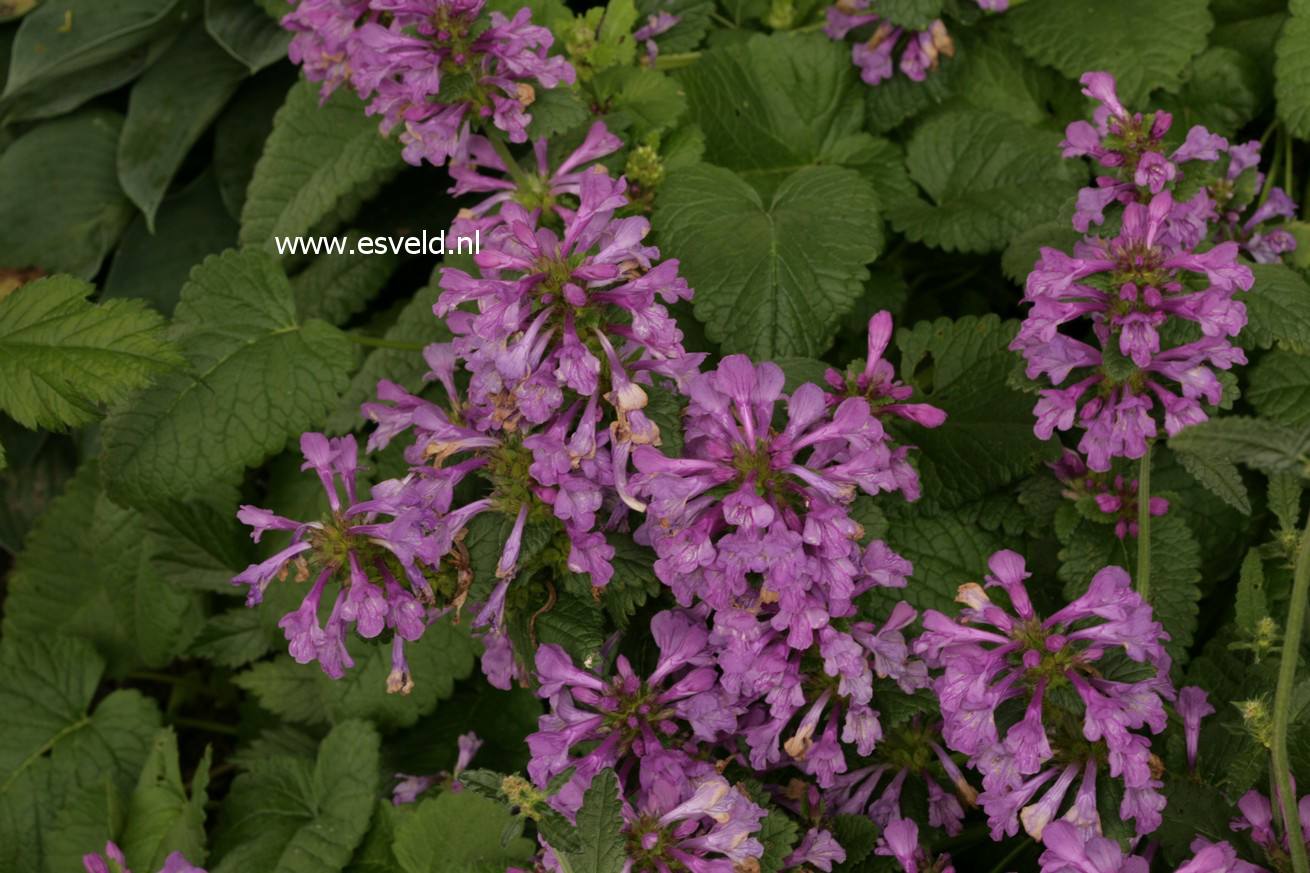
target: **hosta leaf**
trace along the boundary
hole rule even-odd
[[[397,823],[393,852],[402,873],[482,873],[504,869],[507,865],[527,862],[534,849],[533,843],[522,837],[515,837],[506,845],[501,845],[501,835],[511,816],[502,804],[468,790],[457,793],[444,792],[434,798],[422,800],[413,815]]]
[[[224,804],[227,828],[215,840],[215,854],[221,858],[213,873],[244,873],[255,869],[272,873],[334,873],[344,868],[367,831],[379,786],[378,761],[380,739],[375,729],[363,721],[346,721],[335,727],[322,742],[315,761],[288,757],[272,758],[236,779]]]
[[[248,0],[205,0],[205,25],[211,37],[235,59],[243,64],[253,73],[284,58],[292,34],[278,26],[277,19]]]
[[[409,695],[387,694],[386,680],[391,667],[391,646],[350,637],[347,648],[356,663],[340,681],[328,678],[316,664],[299,665],[286,654],[258,664],[233,679],[236,684],[253,694],[264,707],[286,719],[307,724],[334,723],[353,718],[366,718],[381,727],[409,726],[451,694],[456,680],[466,678],[473,669],[475,647],[465,627],[442,620],[431,625],[419,640],[404,647],[415,686]]]
[[[1246,397],[1261,415],[1293,427],[1304,427],[1310,424],[1310,357],[1275,349],[1262,358],[1249,374],[1250,384],[1246,391]]]
[[[205,811],[211,754],[206,750],[189,783],[190,789],[183,782],[178,756],[178,738],[170,727],[156,734],[152,750],[141,773],[127,809],[127,825],[119,840],[130,867],[154,870],[161,868],[169,854],[179,850],[191,864],[202,865],[205,858]]]
[[[1279,264],[1255,264],[1251,266],[1255,281],[1252,290],[1237,295],[1247,307],[1248,322],[1237,342],[1245,346],[1256,345],[1268,349],[1275,345],[1301,352],[1310,351],[1310,309],[1306,306],[1310,298],[1310,285],[1296,272],[1289,267]]]
[[[1223,457],[1252,467],[1267,473],[1304,473],[1307,452],[1310,452],[1310,431],[1303,428],[1291,428],[1268,420],[1236,416],[1228,416],[1191,426],[1169,440],[1170,447],[1176,451]]]
[[[924,497],[950,506],[976,498],[1027,473],[1042,460],[1052,458],[1059,447],[1037,439],[1032,430],[1032,397],[1010,387],[1006,381],[1014,360],[1007,347],[1017,327],[1013,322],[1001,322],[996,316],[966,317],[955,321],[940,319],[897,331],[897,344],[902,351],[901,378],[918,388],[914,400],[933,404],[948,413],[945,423],[932,430],[909,424],[900,429],[908,443],[919,447],[912,455],[920,470]]]
[[[1073,80],[1088,71],[1108,71],[1116,77],[1120,99],[1131,109],[1146,109],[1142,104],[1151,90],[1176,84],[1188,61],[1205,47],[1207,34],[1214,25],[1205,0],[1156,0],[1146,4],[1133,0],[1083,0],[1073,3],[1062,0],[1032,0],[1007,12],[1006,21],[1018,46],[1037,61],[1054,67]]]
[[[928,197],[901,199],[887,208],[893,225],[913,240],[950,251],[982,252],[1000,249],[1015,235],[1057,215],[1063,202],[1075,193],[1084,173],[1081,166],[1060,157],[1060,133],[1026,128],[1001,115],[973,110],[957,110],[940,114],[916,128],[906,152],[910,176]]]
[[[864,265],[876,257],[883,244],[873,191],[857,172],[834,167],[809,167],[790,175],[767,200],[729,170],[703,165],[672,172],[662,188],[653,222],[665,246],[678,254],[683,275],[696,290],[695,312],[711,339],[722,343],[724,352],[741,352],[764,358],[780,355],[814,356],[830,344],[833,330],[858,299],[868,273]]]
[[[173,179],[193,145],[214,120],[247,74],[245,68],[230,57],[198,23],[192,24],[132,88],[117,154],[118,176],[124,190],[145,215],[149,229],[153,230],[157,211]]]
[[[154,562],[155,543],[141,514],[113,503],[100,489],[95,466],[85,467],[37,520],[11,578],[3,628],[5,635],[30,640],[56,631],[93,641],[117,675],[138,667],[160,667],[169,663],[188,643],[199,627],[199,606],[195,593],[171,584]]]
[[[144,387],[152,378],[181,366],[185,362],[176,349],[161,337],[165,321],[138,301],[110,301],[96,305],[86,300],[96,289],[88,283],[64,275],[32,281],[0,300],[0,408],[24,426],[51,428],[86,424],[100,417],[100,406],[120,401],[131,391]]]
[[[1290,15],[1278,38],[1274,68],[1276,81],[1275,88],[1278,116],[1287,126],[1292,135],[1302,139],[1310,138],[1310,0],[1290,0],[1288,7]]]
[[[131,404],[112,415],[104,427],[104,469],[111,494],[142,505],[162,497],[182,498],[239,481],[244,466],[256,464],[285,445],[287,440],[320,423],[345,385],[351,346],[336,329],[320,321],[296,322],[290,286],[273,258],[254,251],[228,252],[198,265],[183,292],[169,337],[182,346],[196,375],[169,377],[137,396]]]
[[[109,791],[122,798],[129,795],[161,723],[157,705],[134,690],[115,690],[91,707],[104,664],[88,643],[48,633],[19,643],[7,635],[0,651],[0,730],[0,872],[28,873],[49,849],[57,813],[90,790],[106,803]],[[100,846],[64,847],[63,857],[73,858]]]
[[[97,273],[103,260],[126,228],[132,216],[132,205],[119,186],[116,167],[116,152],[123,119],[118,113],[95,109],[37,126],[0,153],[0,228],[0,264],[13,267],[37,266],[49,272],[66,272],[88,280]]]
[[[241,244],[274,252],[273,238],[302,236],[335,209],[340,202],[375,183],[401,165],[400,146],[380,135],[376,118],[365,115],[360,100],[343,88],[319,107],[319,85],[304,80],[294,87],[275,117],[273,130],[253,174],[242,213]]]

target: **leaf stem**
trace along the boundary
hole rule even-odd
[[[514,181],[521,190],[526,190],[529,182],[528,178],[522,166],[510,151],[508,145],[505,141],[502,133],[490,124],[484,126],[484,135],[491,143],[497,154],[505,165]]]
[[[239,732],[236,727],[210,720],[178,716],[171,716],[167,719],[174,725],[182,727],[190,727],[218,734],[236,736]]]
[[[1301,645],[1307,598],[1310,594],[1310,518],[1301,538],[1295,569],[1277,681],[1273,719],[1273,739],[1272,752],[1274,777],[1278,792],[1293,869],[1297,873],[1310,872],[1299,818],[1297,802],[1291,782],[1288,739],[1297,668]]]
[[[654,65],[655,70],[665,71],[688,67],[700,58],[702,52],[696,51],[691,52],[663,54],[657,55]]]
[[[400,341],[349,333],[345,333],[346,338],[350,341],[359,345],[407,351],[422,351],[426,344],[420,343]]]
[[[1138,482],[1137,500],[1138,518],[1137,547],[1138,548],[1137,563],[1136,591],[1149,606],[1150,600],[1150,575],[1151,553],[1150,528],[1150,496],[1151,446],[1148,442],[1147,451],[1141,458]]]

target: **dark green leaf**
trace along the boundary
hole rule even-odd
[[[254,73],[284,58],[292,34],[278,26],[278,22],[249,0],[205,0],[205,26],[212,37],[234,58]]]
[[[211,752],[206,750],[191,779],[189,792],[183,781],[178,758],[178,739],[170,727],[157,733],[152,751],[141,773],[128,807],[127,825],[119,841],[129,865],[139,869],[159,869],[172,852],[180,851],[192,865],[204,864],[206,839],[204,827]]]
[[[595,775],[584,795],[582,807],[577,813],[576,826],[580,844],[579,850],[569,853],[569,865],[574,873],[622,873],[627,861],[626,840],[622,833],[621,799],[617,778],[613,770],[606,768]]]
[[[447,792],[420,802],[415,815],[397,824],[393,851],[402,873],[483,873],[492,869],[504,869],[508,863],[524,863],[532,854],[534,845],[520,836],[502,847],[500,836],[510,818],[505,806],[471,791],[463,791],[456,794]]]

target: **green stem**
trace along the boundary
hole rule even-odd
[[[1017,858],[1033,844],[1033,837],[1025,835],[1011,851],[993,868],[992,873],[1003,873],[1008,870],[1014,869],[1012,865]]]
[[[399,341],[350,333],[345,333],[345,337],[350,341],[359,345],[407,351],[421,351],[426,347],[424,343],[419,343]]]
[[[691,65],[699,59],[701,52],[697,51],[692,52],[661,54],[657,55],[654,65],[655,70],[667,71],[686,67]]]
[[[709,18],[730,29],[739,29],[739,25],[721,14],[717,12],[711,12]]]
[[[1141,459],[1137,493],[1138,509],[1138,524],[1137,543],[1138,553],[1136,587],[1137,592],[1145,602],[1150,603],[1150,575],[1151,553],[1150,528],[1150,469],[1151,447],[1148,443],[1146,452]]]
[[[190,727],[214,733],[236,736],[239,732],[236,727],[209,720],[192,718],[180,716],[173,716],[168,719],[172,724],[182,727]]]
[[[529,180],[522,166],[510,151],[502,133],[492,125],[488,124],[484,126],[484,135],[490,141],[498,155],[506,166],[512,178],[522,191],[527,189]]]
[[[1289,144],[1285,154],[1285,172],[1284,189],[1290,196],[1293,189],[1294,179],[1293,152],[1292,143],[1289,137]]]
[[[1289,147],[1289,137],[1285,129],[1280,125],[1275,144],[1275,150],[1273,159],[1270,165],[1270,172],[1266,178],[1264,185],[1257,203],[1257,208],[1265,204],[1274,186],[1273,179],[1279,165],[1283,158],[1284,153]]]
[[[1277,786],[1294,873],[1310,873],[1295,796],[1292,788],[1288,744],[1288,738],[1297,667],[1301,645],[1307,598],[1310,594],[1310,520],[1308,520],[1301,540],[1295,568],[1282,649],[1274,704],[1272,753],[1274,776]]]

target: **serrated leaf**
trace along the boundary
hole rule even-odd
[[[215,839],[215,854],[221,858],[213,873],[244,873],[253,869],[273,873],[330,873],[343,869],[367,831],[379,786],[378,771],[379,736],[373,727],[362,721],[345,721],[334,728],[321,743],[314,763],[298,758],[271,758],[258,768],[237,777],[224,804],[227,828]]]
[[[1265,349],[1276,345],[1299,352],[1310,352],[1310,309],[1306,306],[1310,298],[1310,286],[1297,272],[1282,264],[1252,264],[1251,269],[1255,280],[1252,290],[1235,295],[1246,304],[1248,321],[1237,342],[1247,347],[1255,345]]]
[[[762,820],[759,832],[753,835],[764,847],[764,851],[759,860],[760,873],[775,873],[783,869],[783,861],[791,852],[799,837],[799,829],[797,824],[792,818],[777,810],[773,810]]]
[[[134,390],[145,387],[155,377],[181,366],[185,362],[176,349],[162,338],[165,321],[138,301],[110,301],[96,305],[86,300],[96,289],[90,284],[64,275],[29,282],[0,300],[0,408],[26,427],[57,428],[87,424],[101,417],[100,406],[118,402]]]
[[[205,0],[205,27],[216,42],[235,59],[247,67],[250,72],[254,73],[284,58],[292,34],[279,26],[277,20],[248,0]]]
[[[575,89],[564,87],[539,91],[529,109],[531,119],[527,128],[529,136],[533,138],[557,136],[587,122],[590,116],[587,106]]]
[[[911,562],[914,570],[904,589],[872,589],[887,601],[905,600],[920,610],[931,608],[950,614],[955,612],[954,599],[961,584],[978,581],[986,570],[988,557],[1006,545],[1000,537],[954,515],[925,516],[903,512],[889,515],[885,542],[894,551]]]
[[[39,125],[0,152],[0,228],[0,264],[13,267],[37,266],[49,272],[66,272],[87,280],[93,277],[131,220],[133,207],[119,186],[116,167],[116,152],[123,119],[118,113],[94,109]]]
[[[1161,828],[1157,833],[1164,853],[1170,864],[1180,864],[1194,854],[1191,847],[1195,838],[1204,837],[1211,843],[1225,842],[1233,838],[1229,824],[1229,807],[1224,797],[1216,788],[1197,782],[1174,780],[1167,782],[1162,791],[1169,800],[1163,812]]]
[[[155,543],[141,514],[114,504],[100,489],[95,465],[84,467],[39,518],[16,565],[5,606],[4,635],[29,641],[53,632],[80,637],[94,643],[107,660],[112,672],[120,675],[134,668],[166,666],[186,646],[199,627],[199,604],[195,593],[172,585],[153,562]]]
[[[1178,452],[1177,457],[1183,468],[1212,493],[1234,508],[1246,515],[1250,515],[1251,509],[1249,497],[1239,471],[1234,464],[1222,457],[1182,452]]]
[[[169,337],[182,347],[196,375],[167,377],[112,415],[103,427],[104,469],[110,493],[130,503],[147,504],[160,498],[183,498],[239,482],[243,470],[283,447],[288,439],[320,423],[344,388],[352,347],[336,329],[318,320],[296,323],[290,286],[273,258],[254,251],[230,251],[198,265],[183,292]]]
[[[199,22],[189,27],[132,88],[117,154],[118,176],[124,190],[146,217],[148,227],[153,231],[157,211],[173,179],[194,144],[213,121],[246,76],[246,70],[214,42]]]
[[[917,388],[915,401],[928,402],[947,411],[946,422],[934,430],[911,425],[903,428],[904,442],[918,446],[913,458],[920,470],[923,493],[931,500],[950,506],[977,498],[1024,475],[1042,460],[1053,458],[1059,447],[1037,440],[1031,428],[1031,397],[1008,386],[1007,379],[1014,360],[1007,347],[1018,326],[993,315],[921,322],[897,331],[896,340],[901,352],[901,378]]]
[[[1310,430],[1292,428],[1264,419],[1236,416],[1227,416],[1188,427],[1169,440],[1169,447],[1179,452],[1187,452],[1227,458],[1267,473],[1291,473],[1304,475],[1307,453],[1310,449]]]
[[[528,840],[519,836],[502,847],[499,837],[510,817],[505,806],[471,791],[445,793],[419,802],[415,815],[397,824],[393,851],[400,870],[406,873],[483,873],[492,869],[502,869],[513,862],[527,862],[535,846]]]
[[[1195,124],[1202,124],[1212,131],[1231,137],[1254,117],[1268,101],[1270,94],[1269,78],[1255,59],[1233,48],[1214,45],[1193,59],[1184,74],[1184,83],[1175,100],[1167,96],[1158,102],[1158,107],[1173,113],[1176,125],[1186,129]]]
[[[944,0],[878,0],[878,14],[894,24],[912,30],[920,31],[927,30],[934,20],[941,17]]]
[[[845,852],[845,860],[835,869],[842,871],[853,869],[872,854],[876,846],[879,830],[871,819],[864,815],[840,814],[833,817],[831,833]]]
[[[611,110],[605,121],[612,131],[632,131],[628,135],[635,139],[643,137],[653,131],[666,130],[674,126],[686,107],[686,100],[679,84],[663,72],[635,67],[614,67],[596,76],[595,87],[602,103]]]
[[[1310,424],[1310,357],[1276,349],[1265,355],[1249,373],[1250,383],[1245,395],[1260,415],[1292,427],[1303,427]],[[1310,306],[1310,296],[1305,303]]]
[[[1268,505],[1278,519],[1283,530],[1297,530],[1300,525],[1300,513],[1301,495],[1305,484],[1301,477],[1287,474],[1274,474],[1269,477]]]
[[[893,225],[912,240],[950,251],[983,252],[1000,249],[1016,234],[1056,217],[1064,201],[1074,194],[1085,173],[1080,165],[1061,158],[1058,132],[1026,128],[1001,115],[973,110],[955,110],[937,115],[916,128],[907,148],[907,164],[911,177],[928,197],[898,200],[886,210]]]
[[[1256,636],[1259,622],[1269,614],[1264,587],[1264,575],[1262,561],[1258,551],[1250,550],[1243,562],[1236,594],[1235,606],[1238,629],[1250,636]]]
[[[320,107],[317,84],[303,80],[290,91],[284,104],[275,117],[273,129],[254,172],[241,215],[241,245],[275,251],[273,238],[302,236],[331,213],[341,201],[374,184],[402,165],[399,145],[380,136],[375,118],[365,115],[359,98],[341,88]]]
[[[616,549],[611,563],[614,569],[614,575],[602,592],[602,603],[612,619],[621,629],[626,628],[628,621],[647,600],[658,595],[660,588],[659,580],[654,571],[655,555],[648,549],[638,545],[627,536],[612,534],[607,537],[608,543]]]
[[[1063,251],[1071,251],[1074,245],[1085,237],[1072,228],[1067,221],[1055,219],[1031,227],[1013,237],[1002,254],[1002,270],[1011,281],[1022,287],[1040,257],[1040,249],[1045,246]]]
[[[258,611],[242,606],[233,608],[209,617],[190,646],[190,653],[224,667],[241,667],[265,654],[270,650],[269,640]]]
[[[300,665],[283,653],[273,660],[260,663],[233,678],[233,683],[255,695],[262,706],[287,720],[305,724],[335,723],[354,718],[366,718],[382,728],[410,726],[453,692],[455,681],[471,675],[476,648],[465,626],[454,626],[445,618],[429,626],[420,640],[406,645],[405,650],[415,687],[409,695],[386,693],[386,679],[391,667],[391,647],[350,636],[346,645],[355,663],[339,681],[328,678],[316,664]]]
[[[663,243],[678,254],[682,273],[696,290],[695,312],[711,339],[722,343],[724,352],[742,352],[766,358],[778,355],[814,356],[829,345],[834,329],[859,298],[868,272],[864,265],[879,255],[883,241],[873,191],[857,172],[834,167],[808,167],[788,176],[767,200],[729,170],[703,165],[672,172],[662,187],[653,221]]]
[[[1191,58],[1205,48],[1207,34],[1214,25],[1205,0],[1154,0],[1146,5],[1135,0],[1085,0],[1076,4],[1059,0],[1031,0],[1007,12],[1006,20],[1017,46],[1037,61],[1054,67],[1073,80],[1088,71],[1108,71],[1116,77],[1120,99],[1128,106],[1140,110],[1150,90],[1175,85]]]
[[[560,591],[557,601],[551,609],[538,615],[535,622],[535,631],[539,643],[560,645],[579,664],[588,662],[604,642],[605,634],[604,613],[596,602],[589,597],[581,597]]]
[[[352,316],[361,312],[383,287],[402,260],[401,255],[389,251],[359,254],[354,243],[363,235],[355,230],[345,236],[345,252],[319,255],[303,270],[291,279],[298,317],[302,319],[319,318],[337,325],[343,324]],[[411,352],[412,356],[421,360],[421,355]],[[428,315],[434,320],[429,307]]]
[[[378,381],[385,379],[390,380],[413,392],[419,391],[422,376],[429,368],[421,352],[377,347],[368,354],[359,370],[354,374],[335,411],[329,416],[326,427],[331,432],[340,433],[356,429],[367,423],[360,413],[360,405],[375,398]],[[435,283],[421,288],[401,310],[394,324],[383,334],[383,338],[391,342],[426,344],[450,340],[451,334],[444,321],[434,316],[432,308],[441,290]]]
[[[126,817],[125,803],[109,773],[105,773],[99,778],[72,791],[49,825],[44,836],[43,854],[44,867],[32,866],[32,870],[42,869],[54,873],[78,869],[88,847],[100,848],[121,833]]]
[[[1290,14],[1279,36],[1275,51],[1275,91],[1278,115],[1293,136],[1303,139],[1310,138],[1310,2],[1306,0],[1289,0],[1288,9]]]
[[[161,721],[157,706],[135,690],[116,690],[91,707],[104,664],[88,642],[46,634],[19,644],[7,635],[0,651],[0,727],[0,871],[29,873],[50,848],[51,828],[58,812],[89,791],[96,792],[103,803],[108,790],[126,797],[145,760]],[[97,846],[82,846],[76,854],[66,846],[62,856],[73,858]]]
[[[577,813],[576,827],[581,849],[568,853],[572,873],[621,873],[628,862],[626,851],[626,840],[622,833],[623,819],[621,813],[622,799],[620,795],[617,777],[612,769],[606,768],[594,776],[583,797],[583,804]]]
[[[127,810],[127,825],[119,840],[129,865],[138,869],[155,870],[163,866],[167,857],[178,850],[194,865],[203,864],[205,859],[205,809],[212,751],[207,748],[190,781],[190,791],[183,782],[178,757],[178,739],[170,727],[157,733],[151,753],[142,770]]]

